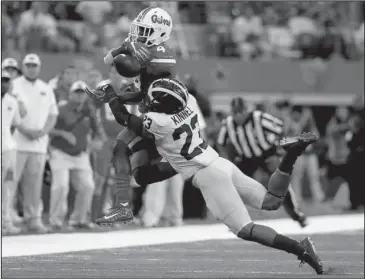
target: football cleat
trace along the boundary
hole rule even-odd
[[[114,224],[115,223],[129,223],[133,221],[134,217],[133,212],[129,203],[124,204],[122,203],[117,206],[109,209],[109,213],[104,216],[97,219],[96,219],[95,223],[102,226],[110,226]]]
[[[298,154],[298,156],[302,154],[309,145],[317,141],[319,137],[312,133],[302,133],[302,134],[296,137],[294,137],[284,138],[280,140],[279,144],[285,151],[289,152],[293,152]]]
[[[316,253],[316,249],[312,240],[308,237],[304,239],[301,243],[305,249],[305,251],[303,255],[297,258],[301,261],[300,266],[302,266],[305,262],[309,265],[315,270],[317,274],[322,274],[324,273],[322,261],[319,258]]]

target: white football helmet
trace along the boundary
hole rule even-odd
[[[148,46],[158,45],[168,40],[170,36],[172,29],[172,20],[169,14],[164,10],[160,8],[153,8],[149,7],[140,12],[136,19],[132,23],[130,27],[129,38],[130,42],[136,42],[136,41],[144,43]]]

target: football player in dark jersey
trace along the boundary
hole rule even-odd
[[[134,78],[134,83],[124,88],[123,93],[119,90],[112,87],[108,80],[101,83],[96,90],[86,90],[87,94],[92,98],[100,102],[108,103],[118,123],[118,113],[122,104],[135,104],[140,102],[144,96],[150,84],[156,79],[176,76],[176,62],[174,52],[166,43],[170,36],[172,28],[172,21],[170,15],[161,8],[147,8],[140,12],[136,19],[131,24],[129,36],[120,47],[111,50],[104,59],[105,64],[116,67],[114,59],[120,54],[129,55],[136,59],[141,67],[139,74]],[[159,156],[154,145],[139,137],[125,127],[117,137],[116,143],[113,149],[113,162],[116,173],[116,187],[114,203],[108,214],[96,220],[96,224],[110,224],[116,222],[128,222],[133,220],[133,214],[129,200],[129,190],[130,186],[129,175],[132,174],[138,183],[144,185],[164,180],[176,174],[167,163],[152,164]]]

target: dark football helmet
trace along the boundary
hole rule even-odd
[[[150,111],[155,112],[170,114],[175,114],[181,111],[186,107],[188,99],[189,94],[187,89],[184,84],[176,79],[172,78],[163,78],[154,81],[149,87],[146,95],[144,98],[140,108],[141,112],[146,112]]]

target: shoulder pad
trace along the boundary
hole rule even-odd
[[[169,130],[168,121],[168,116],[162,113],[148,112],[143,117],[143,124],[145,129],[149,132],[154,135],[156,139],[164,137],[165,133]]]
[[[143,115],[143,120],[146,117],[150,118],[152,120],[159,126],[165,126],[168,122],[168,116],[166,114],[154,112],[149,112]]]

